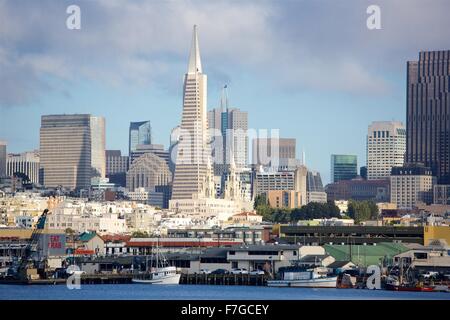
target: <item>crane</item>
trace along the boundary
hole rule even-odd
[[[49,210],[45,209],[38,219],[37,223],[34,228],[31,235],[30,239],[23,251],[20,261],[14,273],[14,277],[18,280],[28,280],[27,271],[29,269],[34,268],[34,261],[33,256],[38,250],[38,246],[40,238],[45,227],[47,216]]]

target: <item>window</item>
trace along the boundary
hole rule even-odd
[[[414,254],[414,258],[417,259],[427,259],[427,253],[421,252],[415,252]]]

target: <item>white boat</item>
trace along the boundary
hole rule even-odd
[[[179,284],[181,274],[177,273],[176,267],[170,266],[169,267],[157,268],[152,268],[150,272],[146,272],[140,273],[135,274],[132,279],[132,282],[136,283],[151,284]]]
[[[274,287],[298,287],[321,288],[336,288],[337,280],[337,276],[329,276],[327,268],[316,268],[303,270],[296,268],[292,268],[290,271],[289,268],[285,269],[282,273],[282,280],[267,280],[267,286]]]
[[[144,271],[139,271],[133,274],[132,281],[133,283],[150,284],[179,284],[181,276],[181,274],[177,272],[177,267],[169,265],[165,257],[161,254],[159,248],[158,243],[156,247],[155,260],[153,254],[151,257],[150,266],[150,270],[148,267],[148,260],[146,256],[146,266]],[[153,262],[155,261],[155,265]]]

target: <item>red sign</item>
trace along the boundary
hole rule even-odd
[[[53,249],[61,249],[62,247],[62,243],[59,235],[51,235],[49,238],[48,248]]]

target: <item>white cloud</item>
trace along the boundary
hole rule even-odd
[[[449,45],[449,19],[445,19],[447,4],[438,0],[432,5],[419,1],[380,1],[383,30],[370,33],[365,27],[365,1],[339,3],[329,2],[223,1],[135,1],[103,0],[98,1],[79,1],[82,19],[81,30],[66,30],[65,25],[67,2],[44,1],[36,2],[0,2],[0,65],[2,69],[2,78],[15,83],[14,91],[8,86],[0,88],[0,105],[25,104],[36,97],[45,86],[43,75],[49,75],[66,80],[77,80],[82,77],[115,86],[128,85],[168,87],[181,77],[173,72],[179,72],[181,63],[186,65],[190,44],[192,25],[199,24],[200,43],[204,64],[210,70],[221,70],[220,78],[233,78],[226,70],[245,70],[259,77],[266,77],[276,85],[309,90],[328,90],[362,94],[381,94],[389,92],[389,84],[382,75],[393,65],[403,64],[406,56],[410,59],[412,51],[417,57],[417,50]]]

